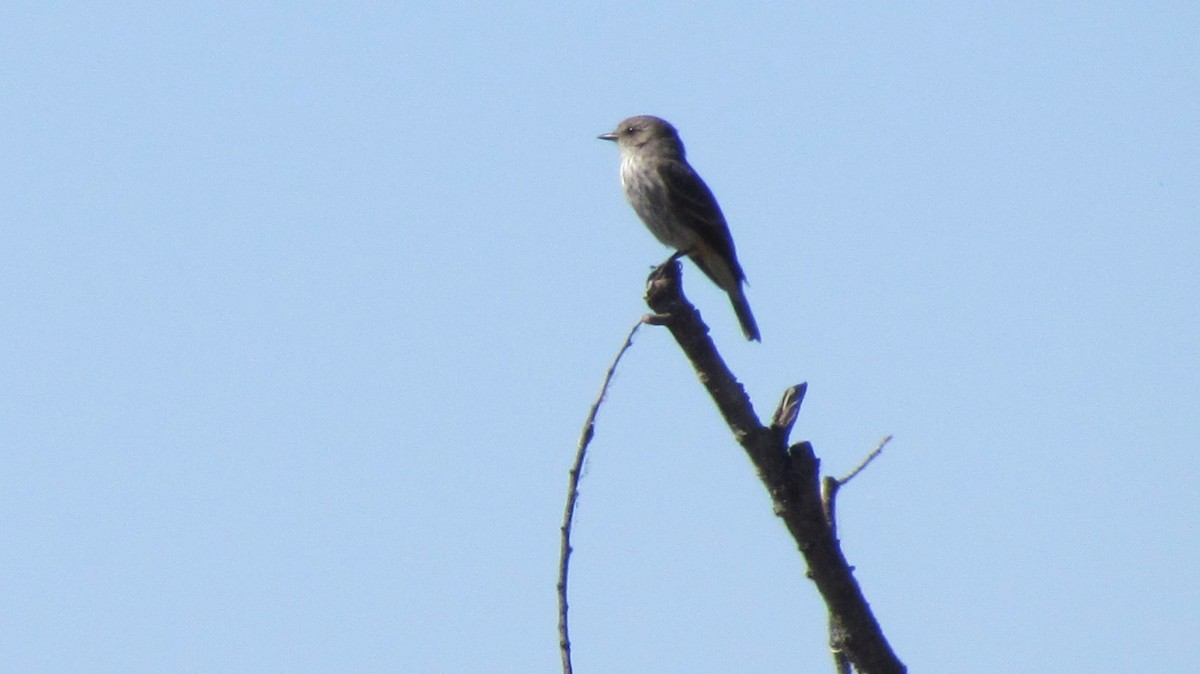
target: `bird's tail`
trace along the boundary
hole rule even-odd
[[[729,291],[730,299],[746,339],[761,342],[761,336],[756,322],[742,288],[740,284],[735,290]]]

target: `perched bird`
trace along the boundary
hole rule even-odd
[[[638,216],[659,241],[686,255],[717,285],[728,293],[745,337],[749,340],[761,341],[761,336],[743,290],[745,275],[737,259],[734,243],[721,209],[709,188],[686,160],[684,146],[675,128],[665,120],[652,116],[636,116],[623,120],[613,132],[600,135],[599,139],[617,142],[621,160],[620,176],[625,195]]]

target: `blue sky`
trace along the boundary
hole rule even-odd
[[[338,6],[297,3],[10,3],[1,8],[0,165],[0,531],[0,669],[17,672],[557,671],[554,582],[562,501],[577,434],[609,360],[639,315],[645,272],[666,255],[621,198],[616,148],[594,138],[630,114],[653,113],[673,121],[731,223],[764,343],[744,343],[724,296],[688,265],[684,284],[764,417],[792,383],[811,384],[794,436],[812,440],[827,472],[844,474],[887,433],[896,438],[882,458],[840,495],[840,536],[886,632],[911,672],[1187,670],[1200,626],[1200,339],[1200,9],[1193,3],[1018,3],[996,6],[811,3],[713,9],[692,4],[421,3]],[[739,672],[828,671],[823,608],[752,470],[664,330],[642,329],[600,415],[577,523],[572,602],[577,671]]]

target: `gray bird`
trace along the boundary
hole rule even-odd
[[[745,337],[749,340],[761,341],[761,336],[743,290],[745,275],[737,259],[734,243],[724,216],[712,192],[686,160],[684,146],[675,128],[665,120],[652,116],[635,116],[622,121],[613,132],[600,135],[599,139],[617,142],[621,160],[620,176],[625,195],[638,216],[659,241],[687,256],[717,285],[728,293]]]

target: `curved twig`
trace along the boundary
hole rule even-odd
[[[570,543],[574,512],[578,498],[578,488],[588,447],[594,435],[596,418],[618,365],[626,351],[631,347],[633,338],[643,321],[639,320],[630,330],[606,373],[599,393],[591,407],[583,428],[574,462],[569,473],[569,486],[561,530],[561,539],[559,571],[557,586],[559,619],[558,626],[563,674],[572,674],[571,650],[569,634],[567,593],[569,562],[572,549]]]

